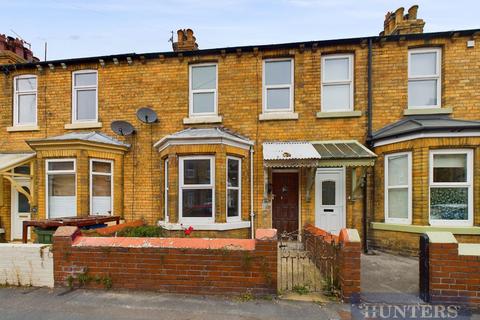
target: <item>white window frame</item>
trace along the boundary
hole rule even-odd
[[[215,156],[183,156],[179,158],[179,223],[215,223]],[[212,189],[212,216],[210,217],[197,218],[187,217],[183,217],[183,190],[193,190],[196,189]],[[184,161],[187,160],[206,160],[204,159],[210,160],[210,184],[186,185],[184,183]]]
[[[442,52],[441,48],[419,48],[415,49],[408,49],[408,72],[407,95],[407,103],[409,109],[417,109],[440,108],[441,106],[441,77],[442,69],[441,71]],[[410,106],[408,102],[408,83],[411,81],[418,81],[421,80],[437,80],[437,105],[415,106]],[[437,74],[433,75],[421,76],[413,76],[411,70],[412,65],[411,60],[412,54],[423,53],[431,53],[433,52],[437,53],[437,59],[436,64]]]
[[[20,75],[13,78],[14,84],[14,97],[13,120],[13,126],[16,127],[28,126],[37,125],[38,119],[37,120],[38,106],[38,77],[35,75],[27,74],[25,75]],[[32,95],[33,93],[35,96],[35,118],[34,122],[28,123],[19,123],[18,115],[19,107],[18,101],[19,96],[24,95]],[[28,79],[34,77],[36,86],[35,85],[35,90],[18,91],[17,84],[17,80],[22,79]]]
[[[473,178],[474,173],[473,156],[473,149],[440,149],[438,150],[430,150],[429,159],[429,179],[428,202],[428,216],[430,225],[451,226],[473,226],[474,205]],[[457,187],[468,187],[468,220],[445,220],[431,219],[430,210],[431,187],[439,188],[444,187],[448,188]],[[439,154],[467,154],[467,177],[466,182],[433,182],[434,155],[438,155]]]
[[[203,117],[218,116],[218,63],[199,63],[197,64],[193,64],[189,65],[189,117],[193,118],[196,117]],[[207,67],[210,66],[214,66],[216,75],[215,74],[216,79],[215,84],[215,89],[198,89],[194,90],[192,87],[193,80],[193,76],[192,69],[196,67]],[[214,93],[214,111],[212,112],[194,113],[193,97],[195,93]]]
[[[321,112],[349,112],[354,110],[354,54],[328,54],[322,56],[321,61]],[[334,86],[336,85],[349,85],[349,105],[346,109],[338,110],[330,110],[325,107],[324,98],[324,86]],[[349,69],[349,78],[346,80],[331,80],[329,81],[325,80],[325,76],[326,72],[325,63],[328,60],[343,59],[348,57]]]
[[[164,220],[167,224],[169,221],[168,201],[169,185],[169,176],[168,172],[169,166],[169,160],[168,158],[164,160]]]
[[[93,69],[88,69],[82,70],[72,72],[72,123],[89,123],[93,122],[94,123],[98,122],[98,71]],[[76,119],[77,111],[77,91],[84,91],[91,90],[94,89],[96,93],[95,98],[95,119],[81,120]],[[75,76],[79,74],[86,74],[89,73],[96,73],[96,84],[87,86],[75,86]]]
[[[263,59],[262,76],[262,84],[263,88],[262,93],[263,109],[263,113],[294,113],[294,62],[295,62],[294,58],[274,58],[270,59]],[[291,77],[290,84],[270,85],[266,85],[266,64],[270,62],[281,62],[283,61],[290,61],[291,67]],[[289,109],[268,109],[267,98],[267,89],[289,89],[290,94]]]
[[[227,161],[226,166],[226,218],[227,222],[230,222],[241,221],[242,209],[242,159],[238,157],[231,156],[227,156],[226,161]],[[238,187],[229,187],[228,184],[228,161],[231,160],[238,161],[239,170],[238,171]],[[238,192],[238,216],[230,217],[228,215],[228,194],[229,190],[237,190]]]
[[[48,179],[49,175],[64,174],[75,174],[75,216],[79,215],[78,214],[77,201],[78,197],[77,182],[78,177],[77,172],[76,158],[58,158],[56,159],[46,159],[45,164],[45,206],[46,216],[47,220],[50,216],[49,207],[49,196]],[[58,162],[69,162],[73,162],[73,170],[54,170],[52,171],[48,169],[49,163]]]
[[[93,209],[93,177],[94,175],[105,176],[110,176],[111,179],[110,184],[111,190],[111,194],[110,207],[111,205],[110,215],[114,215],[114,161],[112,160],[100,159],[95,158],[91,158],[89,162],[89,177],[90,181],[89,185],[90,203],[90,214],[92,215],[96,214],[92,211]],[[110,164],[111,172],[109,173],[102,173],[98,172],[94,173],[93,170],[93,162],[109,163]]]
[[[412,224],[412,152],[401,152],[399,153],[394,153],[385,155],[384,164],[384,204],[385,222],[395,224]],[[407,208],[408,214],[407,218],[389,218],[389,189],[403,189],[407,188],[408,201]],[[388,166],[390,158],[402,156],[407,155],[407,184],[403,185],[389,186],[388,179],[389,181],[389,173]]]

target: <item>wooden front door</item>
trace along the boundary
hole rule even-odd
[[[272,215],[272,222],[273,228],[277,229],[278,234],[285,232],[293,232],[298,231],[299,224],[298,215],[298,206],[299,198],[298,191],[299,187],[298,174],[297,172],[274,172],[272,175],[272,190],[273,194]]]

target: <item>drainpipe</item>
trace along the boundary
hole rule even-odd
[[[255,216],[253,207],[254,203],[254,190],[253,192],[254,184],[254,180],[253,182],[254,175],[254,171],[253,166],[254,162],[253,160],[254,150],[252,145],[250,148],[250,212],[251,232],[251,238],[255,240],[254,227],[254,216]]]
[[[368,54],[367,77],[367,83],[368,87],[367,92],[367,140],[367,147],[372,150],[372,125],[373,113],[372,82],[372,38],[368,38]],[[366,169],[365,173],[363,189],[363,244],[364,252],[368,254],[368,215],[367,211],[368,201],[368,169]]]

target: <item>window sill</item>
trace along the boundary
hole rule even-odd
[[[38,131],[40,130],[39,126],[35,125],[28,125],[23,126],[15,126],[7,127],[7,132],[14,132],[31,131]]]
[[[404,115],[434,115],[449,114],[453,113],[453,112],[452,108],[420,108],[416,109],[414,108],[408,109],[408,108],[404,110]]]
[[[317,112],[316,117],[319,118],[343,118],[360,117],[362,116],[362,112],[358,110],[357,111],[329,112]]]
[[[480,235],[480,227],[476,226],[470,226],[466,227],[458,226],[434,226],[414,225],[394,224],[390,223],[376,222],[372,222],[371,225],[372,229],[377,230],[392,231],[423,234],[430,231],[435,231],[450,232],[454,234],[463,235]]]
[[[259,119],[260,121],[279,120],[297,120],[299,117],[298,113],[292,112],[273,112],[269,113],[263,113],[259,115]]]
[[[100,122],[79,122],[75,123],[67,124],[63,127],[66,129],[81,129],[96,128],[100,128],[102,127],[102,123]]]
[[[183,121],[184,124],[200,124],[217,123],[221,123],[223,120],[222,116],[197,116],[199,117],[194,117],[184,118]]]
[[[204,223],[206,224],[198,223],[189,224],[171,223],[167,223],[163,221],[158,221],[157,225],[164,228],[168,230],[183,230],[191,226],[195,230],[204,230],[221,231],[238,229],[245,228],[250,228],[250,221],[226,222],[228,223]]]

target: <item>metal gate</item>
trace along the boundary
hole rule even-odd
[[[430,274],[429,265],[429,240],[428,235],[422,234],[420,237],[420,242],[419,265],[419,294],[421,299],[426,302],[430,302],[429,287],[429,272]]]
[[[306,251],[302,242],[297,241],[297,233],[284,233],[279,236],[278,267],[278,290],[281,292],[289,291],[302,292],[316,292],[329,291],[329,284],[333,282],[330,276],[330,272],[326,273],[320,271],[318,263],[320,261],[329,265],[334,265],[332,259],[328,256],[317,257],[314,253]]]

